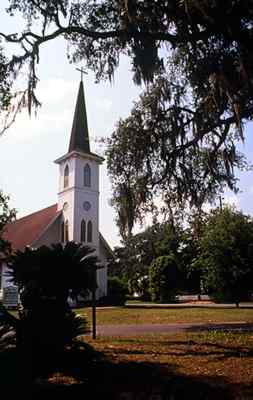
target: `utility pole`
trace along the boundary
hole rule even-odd
[[[219,198],[220,210],[221,212],[222,210],[222,198],[220,194]]]

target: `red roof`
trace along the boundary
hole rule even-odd
[[[4,234],[4,238],[10,242],[13,250],[22,250],[25,246],[33,244],[35,240],[39,238],[42,233],[57,215],[57,203],[51,206],[43,209],[24,217],[19,219],[14,222],[7,225]]]

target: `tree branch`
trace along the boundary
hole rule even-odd
[[[68,26],[64,27],[60,26],[57,22],[56,15],[51,15],[56,19],[55,21],[60,28],[48,35],[43,35],[41,36],[29,31],[24,33],[19,37],[15,34],[5,34],[0,31],[0,36],[2,36],[6,41],[14,43],[19,43],[23,40],[28,37],[32,37],[39,42],[39,44],[53,39],[61,35],[66,35],[79,34],[91,38],[95,40],[101,39],[116,38],[121,38],[125,40],[136,39],[136,40],[151,39],[157,41],[167,41],[174,45],[191,41],[191,38],[187,37],[184,38],[180,35],[174,35],[167,32],[156,32],[132,30],[112,30],[103,32],[90,30],[80,26]],[[201,31],[199,35],[198,40],[206,36],[205,31]]]

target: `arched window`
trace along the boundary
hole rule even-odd
[[[68,242],[69,240],[69,225],[67,219],[65,223],[64,236],[64,237],[65,240],[63,241]]]
[[[89,187],[91,186],[91,170],[89,165],[87,163],[84,168],[84,186]]]
[[[68,187],[69,185],[69,167],[67,164],[64,170],[64,188]]]
[[[64,220],[61,224],[61,242],[64,243],[64,235],[65,227]]]
[[[65,242],[69,241],[69,231],[68,233],[69,229],[68,222],[67,219],[64,223],[64,220],[61,224],[61,242],[63,243],[67,243]]]
[[[2,288],[2,274],[3,268],[3,264],[0,260],[0,288]]]
[[[89,221],[87,227],[87,242],[91,243],[92,241],[92,223],[93,222]]]
[[[86,223],[83,219],[81,222],[81,233],[80,238],[81,236],[81,242],[85,242],[86,240]]]

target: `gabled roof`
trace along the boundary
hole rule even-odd
[[[106,250],[111,257],[113,257],[113,251],[108,243],[104,237],[101,233],[100,231],[99,233],[99,237],[100,241],[106,249]]]
[[[79,151],[90,154],[89,134],[86,109],[83,84],[81,80],[79,87],[78,95],[75,110],[73,122],[72,127],[71,135],[68,152]]]
[[[4,238],[10,242],[12,246],[12,250],[22,250],[28,245],[32,245],[41,235],[47,228],[51,223],[61,212],[57,211],[57,204],[53,205],[43,209],[24,217],[17,220],[12,223],[8,224],[5,229]]]
[[[37,244],[40,239],[44,234],[51,226],[61,215],[63,211],[57,211],[57,204],[53,205],[33,213],[17,220],[11,223],[6,226],[4,234],[4,238],[10,242],[12,247],[12,251],[20,250],[24,250],[25,246],[32,246]],[[111,247],[99,231],[99,236],[100,246],[102,245],[105,249],[109,257],[113,257],[113,253]],[[3,254],[0,254],[0,260],[3,260]]]

